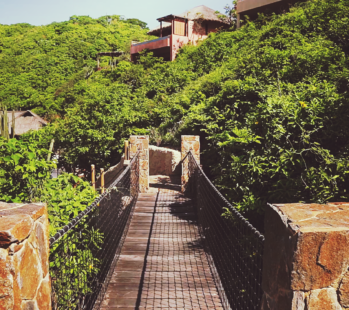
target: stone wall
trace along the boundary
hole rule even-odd
[[[149,136],[138,136],[132,135],[134,136],[130,136],[130,143],[129,147],[130,161],[137,153],[139,149],[140,152],[139,159],[139,193],[146,193],[149,189]]]
[[[11,309],[18,310],[51,310],[49,266],[48,260],[49,252],[49,226],[47,208],[44,204],[22,204],[4,203],[0,202],[0,310],[7,310]]]
[[[175,150],[167,148],[154,146],[150,145],[149,148],[149,175],[164,175],[168,176],[173,175],[180,175],[181,173],[180,160],[181,162],[181,153]]]
[[[265,243],[263,267],[263,287],[264,293],[261,310],[279,310],[283,309],[302,310],[334,310],[347,309],[349,305],[349,203],[330,203],[325,205],[317,204],[277,204],[267,206],[265,218]]]
[[[183,135],[182,137],[181,135],[181,151],[182,167],[181,188],[182,192],[185,192],[188,183],[189,177],[188,171],[189,166],[188,163],[188,158],[186,158],[188,152],[191,150],[194,156],[200,165],[200,137],[198,136]]]
[[[122,156],[119,163],[116,165],[111,167],[106,171],[104,175],[105,181],[105,188],[107,188],[115,181],[119,174],[121,174],[124,169],[125,163],[125,158],[126,157]],[[101,186],[101,178],[99,177],[96,181],[96,189],[99,189]]]

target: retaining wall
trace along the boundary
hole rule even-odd
[[[111,185],[113,181],[115,181],[119,174],[123,171],[125,162],[125,158],[126,157],[122,156],[119,163],[116,165],[111,167],[104,173],[105,183],[105,188],[107,188]],[[96,181],[96,187],[98,190],[101,186],[101,178],[99,177]]]
[[[149,148],[149,170],[150,168],[149,175],[165,175],[169,176],[172,175],[180,175],[181,173],[180,160],[181,162],[181,153],[175,150],[167,148],[154,146],[150,145]]]

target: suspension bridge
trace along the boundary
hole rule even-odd
[[[206,176],[200,165],[197,154],[198,150],[182,147],[182,176],[149,176],[144,174],[148,154],[141,142],[133,150],[130,162],[103,193],[88,207],[50,239],[51,248],[50,265],[52,284],[52,301],[53,309],[163,309],[260,309],[262,294],[261,282],[262,278],[262,262],[264,238],[221,194]],[[149,188],[144,188],[145,177],[149,183]],[[230,211],[228,216],[221,216],[226,210]]]

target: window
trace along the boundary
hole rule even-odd
[[[183,37],[185,34],[185,25],[186,23],[182,21],[174,21],[174,34],[178,35],[182,35]]]

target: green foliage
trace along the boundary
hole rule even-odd
[[[128,19],[126,19],[125,22],[128,23],[140,26],[142,29],[146,29],[147,27],[147,23],[144,22],[139,20],[140,19],[130,18]]]
[[[216,16],[221,20],[227,22],[228,22],[233,26],[235,26],[237,18],[236,8],[237,4],[237,0],[233,0],[235,1],[232,1],[232,5],[228,5],[228,3],[224,8],[225,14],[223,14],[218,11],[215,12]]]
[[[44,143],[40,133],[36,132],[25,136],[22,141],[0,137],[0,200],[8,202],[21,202],[38,201],[47,203],[50,223],[50,236],[53,236],[56,232],[67,224],[90,204],[95,199],[95,192],[89,183],[72,174],[63,174],[55,179],[50,179],[51,170],[56,167],[56,163],[45,161],[49,149],[38,147]],[[51,248],[50,263],[50,272],[53,279],[54,298],[61,309],[75,309],[80,295],[91,293],[89,281],[99,270],[99,261],[93,254],[93,250],[98,248],[103,241],[103,235],[99,232],[88,227],[83,220],[79,223],[80,230],[78,234],[75,230]],[[69,290],[66,281],[69,281]]]
[[[66,167],[68,171],[69,167],[78,167],[89,171],[91,164],[106,168],[109,163],[116,164],[119,160],[120,156],[118,151],[122,148],[123,139],[133,133],[144,134],[146,130],[138,129],[148,117],[143,110],[143,103],[131,104],[123,99],[131,94],[131,88],[126,85],[120,85],[114,84],[109,87],[107,92],[103,87],[96,85],[87,89],[85,100],[81,105],[75,107],[67,110],[66,118],[60,122],[57,128],[57,147],[66,149],[62,155],[61,163]]]
[[[348,200],[348,167],[348,123],[347,118],[349,106],[348,97],[348,36],[343,36],[343,29],[349,29],[348,1],[310,1],[282,16],[274,16],[272,20],[261,27],[262,22],[250,23],[239,31],[211,36],[190,57],[195,63],[194,67],[202,76],[195,85],[188,85],[181,96],[171,98],[175,104],[183,105],[183,97],[189,98],[192,107],[181,116],[183,123],[180,133],[203,131],[202,135],[206,140],[204,150],[216,183],[231,199],[241,211],[262,212],[266,202],[323,202],[331,200]],[[340,24],[342,28],[335,27],[335,23]]]
[[[189,46],[182,48],[176,60],[171,63],[154,58],[151,53],[143,53],[136,65],[121,61],[114,71],[107,70],[96,73],[89,79],[89,84],[79,81],[65,95],[70,101],[76,103],[59,123],[57,135],[60,147],[66,150],[61,161],[68,165],[88,168],[91,163],[103,166],[117,162],[123,140],[130,134],[150,132],[154,139],[163,143],[178,143],[180,134],[200,134],[202,138],[203,161],[219,187],[241,211],[262,212],[266,202],[278,202],[347,200],[348,168],[347,158],[349,137],[347,128],[348,102],[348,37],[343,29],[349,29],[348,10],[348,0],[308,1],[287,14],[269,17],[263,16],[254,23],[249,23],[237,31],[214,33],[197,47]]]
[[[39,200],[47,203],[50,223],[50,236],[52,236],[60,229],[67,224],[81,212],[85,210],[88,205],[91,204],[95,197],[95,192],[89,182],[85,181],[78,177],[73,175],[74,174],[63,173],[56,178],[47,180],[40,196]]]
[[[56,165],[52,162],[46,162],[47,150],[45,149],[39,149],[34,145],[30,143],[19,141],[15,139],[6,139],[0,136],[0,200],[8,202],[15,202],[30,201],[40,193],[45,183],[49,178],[52,170]]]
[[[148,39],[144,23],[133,19],[124,22],[117,14],[94,19],[88,16],[72,16],[68,22],[55,23],[45,26],[31,26],[27,24],[0,25],[0,100],[11,110],[30,109],[39,114],[48,118],[64,114],[66,107],[70,105],[71,101],[63,95],[79,81],[84,79],[96,66],[96,54],[101,51],[122,50],[128,50],[132,40],[142,41]],[[107,61],[109,57],[102,57],[102,64]]]
[[[68,310],[75,310],[81,302],[81,297],[93,293],[91,289],[91,281],[100,269],[101,261],[95,257],[94,253],[99,249],[103,241],[103,234],[87,225],[84,219],[79,223],[79,229],[70,232],[64,236],[50,248],[50,273],[52,280],[53,301],[55,309]]]
[[[51,247],[50,252],[50,273],[52,280],[53,296],[53,300],[57,309],[69,309],[74,310],[79,302],[81,297],[92,293],[90,284],[90,280],[99,272],[100,261],[93,253],[98,250],[103,241],[103,234],[97,230],[95,230],[88,225],[84,217],[78,225],[78,229],[71,231]],[[91,204],[96,197],[96,194],[89,182],[83,180],[73,174],[63,173],[58,178],[46,180],[40,195],[36,200],[47,203],[50,225],[50,237],[54,236],[57,231],[66,225],[81,212],[85,210],[87,206]]]
[[[53,245],[50,250],[50,274],[52,279],[53,295],[53,299],[58,309],[75,309],[80,300],[80,297],[92,293],[90,283],[90,279],[94,277],[99,271],[100,261],[93,253],[98,250],[103,241],[103,234],[87,225],[86,219],[82,219],[78,225],[78,229],[70,232]],[[87,206],[91,204],[96,197],[96,193],[88,182],[72,174],[64,173],[53,179],[47,179],[44,183],[41,190],[33,200],[47,203],[50,225],[50,237],[54,236],[57,231],[66,225],[81,212],[85,210]]]
[[[94,73],[86,80],[79,77],[80,71],[76,70],[60,86],[62,90],[56,94],[56,102],[60,102],[62,118],[44,129],[44,135],[57,141],[55,146],[63,150],[60,161],[65,167],[73,170],[77,167],[87,169],[91,163],[104,168],[118,161],[123,142],[130,134],[150,134],[156,143],[179,143],[180,134],[200,134],[204,153],[202,158],[205,168],[216,184],[242,212],[262,212],[266,202],[296,202],[300,201],[319,202],[339,200],[348,200],[348,129],[349,31],[349,0],[317,0],[300,4],[284,15],[260,16],[256,22],[248,22],[239,30],[214,33],[198,46],[183,46],[174,62],[164,62],[144,52],[136,65],[120,58],[115,69],[104,70]],[[34,29],[27,26],[15,26],[11,33],[19,34]],[[99,27],[109,28],[108,19],[93,21]],[[64,27],[76,27],[71,20]]]

